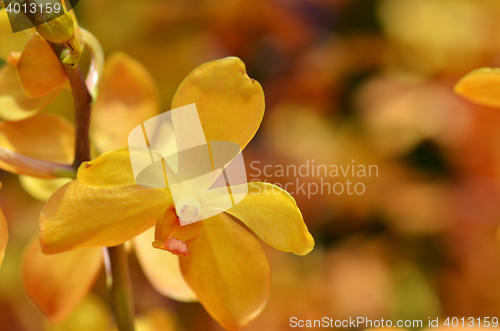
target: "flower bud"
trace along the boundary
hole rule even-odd
[[[61,15],[58,13],[48,13],[44,12],[37,15],[35,23],[37,32],[46,40],[55,43],[63,43],[65,42],[74,36],[74,24],[72,16],[67,12]]]
[[[61,54],[61,61],[63,65],[71,67],[75,66],[79,61],[81,54],[81,47],[75,35],[74,21],[71,15],[67,12],[61,15],[58,13],[45,13],[47,12],[38,14],[35,22],[37,31],[44,39],[53,43],[63,43],[67,46],[67,50]]]

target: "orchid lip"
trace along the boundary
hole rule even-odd
[[[180,198],[175,204],[176,213],[179,219],[181,226],[194,223],[201,220],[201,212],[202,210],[200,202],[194,197],[189,196],[185,196]]]

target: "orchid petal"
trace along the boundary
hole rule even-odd
[[[102,266],[102,250],[98,248],[71,251],[60,254],[48,256],[42,253],[38,238],[34,238],[27,247],[24,254],[23,267],[23,284],[26,291],[29,296],[51,323],[57,323],[63,321],[78,305],[85,297],[90,290]]]
[[[232,141],[238,143],[242,150],[254,136],[260,125],[263,117],[265,105],[262,87],[258,82],[248,77],[244,64],[239,58],[229,57],[223,59],[207,63],[197,68],[186,77],[179,87],[173,99],[172,109],[195,103],[197,108],[204,132],[207,141]]]
[[[180,257],[181,270],[186,281],[196,294],[200,302],[211,316],[225,328],[229,330],[240,330],[246,327],[262,310],[266,304],[270,289],[270,271],[267,258],[258,241],[242,227],[223,213],[206,220],[206,225],[201,235],[188,246],[192,254],[188,257]]]
[[[39,98],[47,95],[61,89],[67,78],[61,63],[46,41],[36,32],[29,40],[24,49],[17,65],[18,73],[20,81],[26,96],[33,98]]]
[[[298,255],[306,255],[314,248],[314,241],[305,224],[302,215],[293,198],[289,193],[274,185],[258,182],[252,182],[248,184],[248,195],[240,202],[235,206],[225,212],[241,220],[265,242],[276,249],[286,252],[292,252]]]
[[[500,68],[481,68],[483,69],[478,69],[471,72],[462,78],[455,86],[455,92],[467,99],[478,104],[491,107],[500,108]]]
[[[163,295],[179,301],[190,302],[197,301],[196,296],[186,283],[180,271],[179,260],[178,256],[164,251],[153,248],[151,244],[154,237],[154,229],[152,228],[136,237],[133,241],[137,257],[146,276],[155,289]]]
[[[123,53],[115,53],[108,58],[100,84],[98,97],[93,108],[92,125],[91,133],[99,151],[104,152],[123,147],[128,145],[128,135],[135,127],[159,113],[159,97],[155,83],[151,75],[142,64]]]
[[[150,228],[155,224],[157,216],[161,213],[166,205],[172,203],[171,198],[165,191],[158,189],[148,189],[136,185],[115,187],[95,187],[85,185],[78,180],[74,180],[61,188],[48,200],[40,216],[40,240],[44,254],[53,254],[79,248],[119,245],[131,239]]]

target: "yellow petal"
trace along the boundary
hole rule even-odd
[[[133,241],[137,257],[146,276],[155,289],[161,294],[179,301],[190,302],[196,301],[196,296],[186,283],[180,271],[179,260],[178,256],[171,253],[153,248],[151,244],[154,238],[154,228],[150,229],[137,237]]]
[[[258,241],[242,227],[222,213],[207,220],[205,227],[201,235],[188,246],[192,254],[188,257],[180,257],[181,270],[187,283],[196,294],[200,302],[214,319],[218,321],[224,328],[231,330],[242,330],[261,312],[265,305],[270,291],[270,271],[268,261]]]
[[[462,78],[455,86],[455,92],[460,95],[471,101],[481,105],[500,108],[500,68],[481,68],[483,69],[478,69],[471,72]]]
[[[6,247],[8,239],[8,230],[6,220],[4,215],[0,209],[0,267],[1,265],[3,260]]]
[[[156,226],[155,224],[154,240],[159,241],[168,239],[174,230],[176,226],[179,222],[176,214],[175,213],[175,206],[168,206],[163,212],[162,214],[158,216]]]
[[[7,121],[0,123],[0,146],[23,155],[37,159],[52,162],[64,164],[69,164],[73,161],[74,147],[74,128],[68,121],[59,116],[51,114],[40,114],[22,121],[13,122]]]
[[[33,98],[39,98],[61,89],[67,78],[67,77],[58,58],[44,39],[38,34],[34,34],[30,39],[26,45],[19,60],[17,67],[20,81],[26,96]]]
[[[127,146],[119,149],[105,153],[93,160],[88,162],[84,162],[79,168],[77,177],[79,181],[88,186],[103,187],[112,187],[132,185],[136,184],[131,164],[129,150]]]
[[[11,63],[6,63],[0,70],[0,119],[16,121],[24,119],[34,115],[46,107],[54,101],[59,94],[60,90],[55,91],[41,98],[28,98],[25,94],[20,83],[16,68]]]
[[[159,98],[155,82],[149,73],[141,63],[120,52],[110,56],[106,63],[99,89],[99,95],[93,108],[92,123],[92,136],[99,151],[104,152],[123,147],[128,145],[128,136],[135,127],[159,113]]]
[[[40,216],[40,240],[42,244],[42,249],[45,254],[53,254],[79,248],[102,246],[114,246],[126,242],[154,225],[158,214],[162,212],[166,205],[172,203],[171,197],[162,190],[144,188],[136,185],[115,187],[94,187],[85,185],[78,181],[74,180],[61,188],[48,200]]]
[[[72,251],[50,256],[42,254],[38,238],[34,238],[27,247],[24,254],[23,263],[23,284],[26,292],[41,311],[48,319],[52,323],[58,323],[65,319],[77,306],[85,297],[90,290],[101,267],[102,263],[102,252],[100,248],[96,248]]]
[[[263,117],[265,105],[263,91],[261,85],[247,76],[244,63],[239,59],[234,57],[230,57],[202,65],[188,75],[179,87],[173,99],[172,109],[195,103],[197,108],[205,135],[207,141],[232,141],[238,143],[242,150],[253,137],[259,127]]]
[[[47,201],[53,193],[54,193],[60,188],[72,180],[69,178],[55,178],[51,179],[39,178],[34,177],[25,175],[20,175],[19,179],[23,189],[36,199],[42,201]]]
[[[39,177],[52,177],[49,175],[44,175],[43,171],[37,174],[36,167],[32,169],[29,164],[21,162],[14,162],[16,158],[15,155],[20,155],[26,159],[31,159],[32,163],[39,161],[42,163],[47,162],[46,166],[54,168],[70,168],[69,165],[73,162],[74,140],[74,128],[70,123],[61,117],[50,114],[39,114],[26,120],[15,122],[5,121],[0,123],[0,151],[2,155],[0,159],[0,168],[18,174],[24,174]]]
[[[236,217],[244,223],[260,237],[264,241],[271,246],[282,251],[288,252],[292,252],[298,255],[304,255],[309,253],[314,247],[314,240],[303,220],[301,213],[294,200],[289,193],[274,185],[258,182],[252,182],[248,184],[248,195],[240,202],[235,206],[225,212]]]
[[[0,123],[0,148],[32,159],[64,165],[69,165],[73,162],[74,146],[74,128],[68,121],[56,115],[48,114],[39,114],[35,116],[22,121],[13,122],[5,121]],[[28,169],[26,169],[21,165],[7,163],[4,161],[0,161],[0,168],[15,173],[20,174],[37,175]]]

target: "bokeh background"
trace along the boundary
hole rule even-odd
[[[303,258],[264,247],[269,257],[273,276],[272,292],[267,308],[247,330],[288,330],[291,316],[303,319],[365,317],[373,319],[423,319],[453,316],[464,317],[500,316],[500,245],[497,233],[500,217],[500,111],[471,104],[453,94],[453,85],[472,68],[500,66],[500,1],[492,0],[81,0],[76,10],[81,25],[98,37],[107,55],[120,49],[144,64],[156,80],[161,95],[162,111],[168,111],[176,87],[191,70],[205,62],[227,56],[238,56],[246,63],[249,76],[261,82],[266,96],[266,114],[258,134],[243,153],[247,165],[302,165],[308,161],[328,165],[378,165],[378,177],[322,178],[330,183],[363,182],[365,194],[293,194],[317,243],[313,252]],[[8,220],[10,238],[3,266],[0,270],[0,331],[55,330],[59,331],[108,330],[112,315],[104,274],[100,274],[91,294],[64,324],[49,327],[23,292],[20,280],[20,263],[24,246],[38,232],[38,216],[44,204],[28,195],[20,186],[18,177],[1,171],[0,205]],[[179,303],[158,294],[146,280],[133,253],[130,258],[137,315],[141,326],[156,330],[222,330],[198,304]],[[56,112],[72,120],[71,94],[65,92],[44,112]],[[296,177],[259,176],[261,180],[282,184],[296,181]],[[321,177],[299,178],[303,183],[321,183]],[[258,172],[248,167],[248,175]]]

